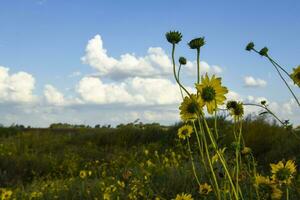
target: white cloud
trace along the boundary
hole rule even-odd
[[[180,94],[178,86],[174,83],[167,79],[159,78],[143,78],[139,77],[129,78],[121,82],[103,83],[100,78],[92,77],[83,77],[79,83],[76,88],[76,90],[80,95],[84,101],[88,103],[105,104],[122,103],[126,105],[162,105],[178,103],[180,100]]]
[[[168,76],[168,75],[172,75],[172,64],[170,59],[166,53],[162,48],[158,47],[150,47],[148,50],[146,55],[142,57],[138,57],[134,54],[128,53],[121,55],[119,59],[109,56],[106,50],[103,45],[103,41],[100,35],[97,35],[89,41],[86,47],[85,54],[81,59],[84,64],[88,64],[99,72],[99,76],[101,77],[105,76],[115,80],[125,79],[129,77],[144,77],[148,78]],[[221,73],[222,69],[218,66],[209,66],[207,62],[201,61],[201,71],[211,73]],[[189,75],[196,75],[196,61],[188,61],[185,67],[187,70]]]
[[[214,74],[218,74],[222,73],[222,68],[216,65],[214,65],[210,66],[207,62],[203,61],[200,61],[200,72],[202,76],[203,74],[207,73],[211,75]],[[188,61],[186,65],[186,66],[183,67],[187,69],[187,74],[191,76],[196,76],[197,74],[197,62],[195,61]]]
[[[35,85],[35,81],[34,77],[30,74],[25,72],[18,72],[13,74],[9,74],[9,68],[4,67],[0,65],[0,102],[5,102],[28,103],[33,102],[37,99],[36,98],[33,94],[33,92]]]
[[[171,72],[171,63],[168,57],[162,48],[156,47],[157,48],[151,47],[149,48],[146,56],[142,57],[138,57],[133,54],[126,53],[120,56],[120,59],[118,59],[111,57],[107,54],[107,50],[103,47],[103,43],[102,39],[100,35],[97,35],[89,41],[86,47],[85,54],[81,59],[83,63],[87,64],[94,68],[98,70],[100,76],[104,76],[104,75],[113,79],[122,79],[122,78],[138,76],[145,77],[153,76]]]
[[[258,78],[256,80],[254,77],[250,76],[246,76],[245,78],[244,76],[244,85],[247,87],[265,87],[267,83],[266,81]]]
[[[65,99],[63,94],[56,89],[56,88],[51,85],[45,85],[44,94],[45,97],[47,102],[50,104],[61,106],[61,105],[65,105],[66,103]]]

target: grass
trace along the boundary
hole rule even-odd
[[[20,199],[102,199],[109,196],[113,199],[153,199],[157,198],[164,199],[172,199],[178,194],[184,192],[192,194],[197,200],[197,189],[188,154],[185,144],[177,139],[177,130],[180,124],[175,125],[167,128],[156,125],[140,126],[130,124],[112,128],[107,128],[39,129],[32,129],[0,128],[0,187],[8,189],[13,191],[13,197]],[[246,118],[243,122],[245,143],[251,148],[258,162],[258,170],[262,172],[268,171],[270,163],[285,159],[294,159],[300,165],[300,153],[299,142],[287,131],[283,128],[274,124],[267,123],[263,118]],[[222,118],[218,118],[219,131],[224,138],[219,142],[229,147],[232,141],[232,123]],[[299,186],[295,186],[290,200],[299,198]],[[84,178],[79,177],[80,171],[92,172]],[[196,168],[201,168],[198,161]],[[212,119],[207,122],[213,123]]]

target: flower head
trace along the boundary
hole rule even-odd
[[[185,97],[179,108],[180,110],[180,115],[182,120],[185,121],[192,120],[197,118],[197,114],[202,111],[203,103],[203,101],[194,94],[191,94],[190,98],[189,96]]]
[[[221,78],[217,78],[214,74],[210,79],[206,73],[205,77],[203,76],[200,84],[196,84],[196,87],[197,91],[205,105],[206,105],[208,113],[212,114],[215,109],[216,111],[217,105],[223,104],[226,99],[225,95],[228,91],[227,88],[222,86],[221,83]]]
[[[253,42],[249,42],[246,47],[246,50],[249,51],[253,50],[254,46],[255,46]]]
[[[242,155],[247,155],[251,153],[252,152],[251,148],[247,147],[244,147],[242,151],[241,152]]]
[[[185,57],[180,57],[179,59],[179,63],[182,65],[186,65],[187,61]]]
[[[174,199],[177,200],[193,200],[193,199],[191,194],[187,194],[183,193],[181,194],[177,194],[176,198]]]
[[[205,183],[204,184],[200,184],[199,191],[199,193],[203,195],[208,195],[212,190],[212,188],[209,184]]]
[[[274,181],[278,181],[279,183],[290,184],[294,174],[296,173],[296,166],[294,161],[290,160],[288,160],[285,164],[281,161],[280,161],[276,164],[270,164],[271,168],[271,171],[273,175],[272,178]]]
[[[205,45],[205,41],[204,37],[198,37],[200,38],[196,38],[190,41],[188,44],[191,49],[199,49],[203,46]]]
[[[268,56],[268,49],[269,48],[266,47],[262,48],[259,52],[260,55],[263,56]]]
[[[85,170],[81,170],[79,174],[80,178],[84,179],[85,177],[86,179],[87,173]]]
[[[165,34],[165,35],[168,42],[172,44],[176,44],[180,42],[182,38],[182,34],[178,31],[170,31]]]
[[[178,129],[178,136],[179,138],[184,140],[189,137],[190,137],[193,131],[193,127],[189,125],[186,125],[182,126],[182,127]]]
[[[1,200],[9,200],[10,199],[12,195],[12,191],[10,191],[12,190],[2,189],[0,190],[1,194]]]
[[[293,73],[290,75],[296,85],[298,85],[299,88],[300,86],[300,64],[297,68],[293,68]]]
[[[228,101],[227,104],[227,108],[230,112],[230,115],[234,117],[236,119],[238,119],[243,116],[244,112],[243,103],[241,102],[232,101]]]
[[[259,174],[258,174],[254,176],[255,180],[255,186],[260,187],[258,186],[265,185],[270,185],[271,183],[271,181],[269,177],[266,177]]]

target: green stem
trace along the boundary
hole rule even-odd
[[[189,138],[187,138],[187,142],[190,154],[192,165],[192,169],[197,182],[200,188],[200,182],[196,172],[194,161],[194,160],[191,149],[190,145]]]
[[[286,187],[286,200],[289,200],[289,189],[290,188]]]
[[[239,198],[239,196],[235,188],[235,186],[232,180],[229,170],[228,170],[226,162],[222,155],[219,151],[215,142],[209,128],[207,123],[205,119],[203,120],[207,131],[210,138],[212,144],[216,152],[217,153],[220,160],[227,176],[231,185],[232,189],[232,190],[234,194],[235,199],[238,200]]]
[[[180,63],[177,75],[178,80],[180,83],[180,74],[181,66],[182,66]],[[184,95],[183,94],[182,89],[179,85],[181,95],[182,97],[182,99],[184,99]]]
[[[215,191],[217,194],[218,199],[221,199],[220,192],[217,179],[214,171],[213,168],[211,160],[209,153],[208,145],[207,144],[206,137],[204,134],[204,142],[205,150],[207,158],[211,172],[213,176],[213,179],[215,183],[214,186],[215,184],[216,191]]]
[[[200,48],[197,48],[197,82],[199,85],[200,81]]]
[[[296,101],[299,107],[300,107],[300,103],[298,99],[290,87],[286,81],[283,77],[278,69],[278,68],[274,62],[268,57],[270,61],[275,68],[280,77],[287,87],[292,95]]]
[[[174,76],[176,81],[183,90],[190,96],[191,96],[190,94],[184,86],[179,82],[176,72],[175,57],[174,59],[175,55],[175,44],[173,44],[172,49],[172,56],[173,72]]]

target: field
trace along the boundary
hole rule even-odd
[[[177,194],[191,194],[194,199],[215,199],[212,192],[204,196],[200,195],[193,172],[188,149],[185,141],[179,140],[177,136],[177,131],[181,124],[168,127],[164,127],[157,124],[135,124],[131,123],[114,128],[108,127],[88,128],[84,127],[74,128],[27,129],[20,127],[1,128],[0,133],[0,186],[3,191],[2,199],[5,199],[4,193],[12,199],[115,199],[175,199]],[[275,124],[271,124],[261,117],[247,117],[243,122],[243,135],[245,142],[251,149],[253,154],[256,159],[257,171],[262,174],[268,175],[270,168],[269,164],[285,159],[293,159],[299,167],[300,163],[300,152],[299,143],[289,131]],[[234,124],[222,117],[217,120],[220,133],[223,137],[221,143],[230,148],[233,141],[232,128]],[[300,199],[300,176],[296,175],[290,190],[290,199]],[[201,174],[205,173],[199,160],[194,160],[196,170]],[[252,195],[244,193],[244,199],[256,199]],[[241,179],[242,187],[247,187],[248,182]],[[206,119],[210,125],[215,122],[211,119]],[[191,146],[197,146],[196,142],[191,142]],[[218,177],[222,178],[221,170]]]

